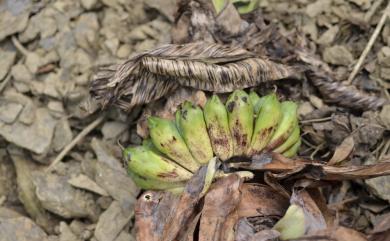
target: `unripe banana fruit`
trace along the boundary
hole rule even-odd
[[[248,154],[249,155],[259,154],[265,147],[268,144],[278,125],[282,115],[280,102],[279,102],[275,93],[263,97],[263,98],[259,112],[258,112],[256,120],[250,148]]]
[[[203,164],[207,163],[213,156],[213,152],[206,126],[202,109],[199,107],[194,106],[191,102],[185,101],[180,108],[177,113],[176,118],[176,123],[189,150],[192,155],[199,163]]]
[[[201,165],[194,159],[186,145],[176,126],[172,121],[163,119],[156,117],[149,117],[148,121],[148,125],[150,133],[151,139],[156,148],[170,158],[174,160],[179,164],[189,170],[195,172]]]
[[[187,101],[183,103],[176,113],[176,122],[156,117],[148,117],[148,123],[150,139],[145,139],[142,146],[132,147],[125,149],[124,157],[128,162],[129,174],[138,186],[145,189],[168,190],[175,192],[182,190],[187,180],[198,170],[200,166],[206,164],[215,157],[223,161],[235,156],[243,156],[250,157],[265,151],[272,151],[280,153],[287,157],[293,157],[298,151],[301,143],[297,112],[297,106],[294,102],[286,101],[280,103],[275,93],[260,97],[254,92],[248,94],[241,90],[236,90],[228,98],[225,105],[216,94],[208,99],[203,109]],[[217,170],[215,178],[224,176],[221,170]]]
[[[253,125],[254,113],[253,106],[250,99],[248,94],[241,90],[236,90],[231,94],[226,103],[226,107],[228,115],[229,126],[233,141],[233,150],[234,156],[240,156],[244,155],[249,148],[253,131]]]
[[[213,95],[206,103],[204,107],[204,115],[208,132],[211,142],[212,148],[214,151],[215,155],[219,157],[223,161],[228,159],[233,156],[233,142],[229,128],[228,115],[225,107],[217,95]]]

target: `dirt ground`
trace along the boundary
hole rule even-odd
[[[46,240],[134,241],[134,206],[140,191],[126,174],[121,153],[121,146],[141,143],[142,128],[136,123],[143,110],[142,105],[127,113],[114,106],[103,112],[89,94],[90,82],[99,67],[121,63],[138,53],[172,42],[171,34],[176,6],[174,0],[2,0],[0,4],[0,241]],[[369,108],[354,108],[331,100],[306,80],[277,85],[283,96],[298,102],[303,144],[299,155],[305,158],[351,165],[370,164],[390,160],[390,104],[383,104]],[[387,1],[375,0],[316,0],[282,1],[260,0],[260,12],[266,20],[274,22],[286,36],[298,30],[306,36],[311,51],[330,67],[336,81],[346,83],[382,16]],[[384,218],[390,219],[390,176],[365,180],[343,181],[323,190],[329,206],[338,213],[339,224],[367,234]],[[390,14],[363,63],[361,68],[350,84],[370,95],[390,101]],[[256,89],[261,93],[274,87],[268,86],[263,90],[261,86]]]

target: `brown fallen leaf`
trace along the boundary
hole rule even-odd
[[[303,176],[309,179],[320,180],[342,180],[365,179],[381,176],[390,175],[390,159],[379,162],[374,164],[366,165],[330,166],[323,162],[300,159],[293,159],[287,158],[280,154],[276,153],[271,153],[271,157],[263,158],[256,158],[242,162],[226,164],[228,167],[241,168],[258,171],[267,171],[271,172],[272,176],[280,180],[283,179],[290,178],[294,175],[295,179]]]
[[[174,195],[169,192],[164,192],[148,191],[144,193],[139,198],[135,207],[135,218],[136,240],[159,241],[161,236],[164,229],[163,229],[170,211],[176,206],[175,204],[179,201],[179,197]]]
[[[243,181],[236,175],[233,174],[221,179],[220,179],[214,183],[205,197],[204,204],[202,211],[202,216],[200,221],[199,236],[199,241],[213,241],[224,240],[220,238],[223,237],[226,230],[223,227],[227,216],[235,210],[239,203],[241,199],[240,187]]]
[[[194,175],[189,181],[186,186],[184,191],[176,205],[171,209],[169,214],[166,218],[166,224],[163,231],[161,236],[161,240],[170,241],[177,240],[180,232],[187,227],[187,225],[190,220],[190,218],[193,214],[195,207],[198,203],[198,201],[202,198],[201,194],[203,190],[205,177],[206,176],[207,168],[206,166],[202,166]]]
[[[258,184],[252,183],[244,183],[241,189],[242,197],[238,207],[238,215],[241,219],[241,217],[270,216],[279,217],[283,216],[284,213],[288,206],[288,199],[274,191],[273,189],[265,185]]]
[[[336,149],[331,159],[329,160],[328,165],[334,165],[339,163],[345,160],[352,152],[354,148],[354,141],[353,136],[348,136]]]
[[[352,229],[341,226],[337,226],[335,227],[331,227],[327,229],[323,230],[321,230],[313,234],[303,236],[298,240],[302,241],[310,241],[314,240],[319,241],[367,241],[366,237],[361,233]]]

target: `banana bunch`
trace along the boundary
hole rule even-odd
[[[225,105],[216,94],[208,99],[203,109],[187,101],[182,104],[176,113],[174,121],[155,117],[148,117],[148,124],[150,139],[145,140],[141,146],[129,147],[124,150],[124,157],[127,162],[129,174],[138,186],[144,189],[167,190],[174,192],[179,192],[184,188],[185,184],[198,169],[202,165],[206,164],[215,156],[223,162],[234,156],[243,156],[250,157],[265,151],[271,151],[280,153],[287,157],[292,157],[297,153],[301,143],[297,114],[297,105],[291,101],[279,102],[275,92],[260,98],[254,91],[249,94],[241,90],[236,90],[228,98]],[[223,177],[223,172],[218,174]]]

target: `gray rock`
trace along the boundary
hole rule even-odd
[[[15,218],[0,218],[0,237],[1,241],[48,241],[47,234],[38,226],[31,220],[25,217],[17,217]]]
[[[25,64],[27,68],[28,68],[31,73],[36,73],[39,67],[42,66],[41,61],[42,63],[42,59],[41,57],[38,53],[32,52],[31,52],[27,54]]]
[[[2,196],[3,198],[3,202],[6,204],[13,204],[18,203],[20,202],[18,198],[17,191],[16,178],[16,174],[14,166],[9,160],[8,155],[5,149],[0,149],[0,200]],[[0,201],[0,203],[0,208],[2,205]]]
[[[384,176],[382,177],[378,177],[366,180],[365,181],[367,185],[368,185],[375,195],[376,195],[381,198],[390,202],[390,177],[388,176]]]
[[[47,212],[43,207],[39,201],[35,193],[35,186],[33,182],[35,175],[35,171],[39,169],[39,166],[25,156],[23,152],[18,149],[14,148],[9,148],[8,151],[11,155],[10,155],[13,163],[15,167],[17,177],[16,181],[18,189],[18,193],[19,199],[23,205],[27,213],[42,227],[48,232],[52,232],[54,227],[57,223],[56,219]]]
[[[8,51],[1,49],[0,50],[0,80],[4,79],[5,75],[6,76],[14,62],[15,61],[16,53],[12,51]]]
[[[115,240],[116,241],[135,241],[135,239],[132,235],[125,231],[122,231]]]
[[[0,121],[1,121],[7,124],[11,124],[15,121],[22,110],[23,109],[23,105],[19,103],[5,99],[5,100],[0,101]]]
[[[93,192],[102,196],[108,196],[108,193],[103,189],[94,181],[87,176],[82,174],[78,174],[80,175],[73,177],[68,180],[68,183],[75,187]]]
[[[73,134],[70,127],[68,120],[65,118],[63,118],[57,122],[57,124],[55,128],[53,142],[53,149],[58,152],[58,151],[62,150],[65,146],[71,142],[73,138]]]
[[[59,240],[60,241],[81,241],[81,239],[80,239],[73,233],[71,229],[65,222],[61,222],[59,228],[60,233]]]
[[[10,11],[6,10],[1,11],[0,9],[0,41],[4,40],[7,37],[16,33],[18,33],[22,31],[26,28],[28,21],[29,13],[26,11],[23,12],[18,14],[14,14]]]
[[[118,201],[114,201],[106,211],[102,213],[102,214],[99,218],[94,234],[97,240],[102,241],[114,241],[124,227],[130,220],[133,214],[133,210],[124,210]]]
[[[124,132],[125,132],[128,127],[125,123],[116,121],[107,121],[109,122],[105,122],[101,130],[105,139],[114,139]]]
[[[48,173],[45,175],[40,175],[35,179],[36,191],[37,196],[44,208],[64,218],[83,218],[87,217],[93,220],[97,219],[99,212],[98,207],[95,203],[92,194],[80,190],[72,187],[68,182],[68,177],[56,175],[57,174]]]
[[[132,179],[124,173],[118,171],[111,168],[106,164],[99,161],[96,165],[96,174],[95,179],[96,183],[108,192],[115,200],[119,201],[123,208],[130,210],[132,209],[136,200],[136,196],[138,195],[139,191],[138,187],[134,183]]]
[[[73,31],[74,31],[74,37],[76,41],[77,44],[82,48],[87,51],[90,51],[98,48],[98,34],[99,24],[97,16],[95,13],[85,13],[80,16]]]
[[[31,73],[24,64],[17,64],[13,66],[11,70],[11,74],[15,81],[22,82],[28,82],[32,81],[33,77]]]
[[[115,158],[112,152],[112,149],[109,148],[109,145],[100,140],[96,138],[93,138],[91,142],[91,146],[95,153],[99,162],[103,163],[107,165],[114,170],[124,174],[126,173],[120,162],[117,158]]]
[[[0,123],[0,135],[4,137],[8,141],[16,145],[27,149],[37,154],[41,154],[45,153],[49,150],[52,140],[56,124],[56,120],[51,116],[47,110],[48,109],[40,108],[36,110],[36,117],[34,123],[31,125],[27,125],[23,124],[18,121],[10,125],[4,123]]]
[[[342,65],[347,66],[353,63],[354,62],[354,58],[350,51],[344,46],[340,45],[336,45],[334,46],[325,48],[324,52],[323,53],[323,57],[325,62],[330,63],[336,65]]]
[[[93,9],[98,6],[99,2],[98,0],[80,0],[81,4],[83,7],[84,8],[87,10],[89,10]]]

